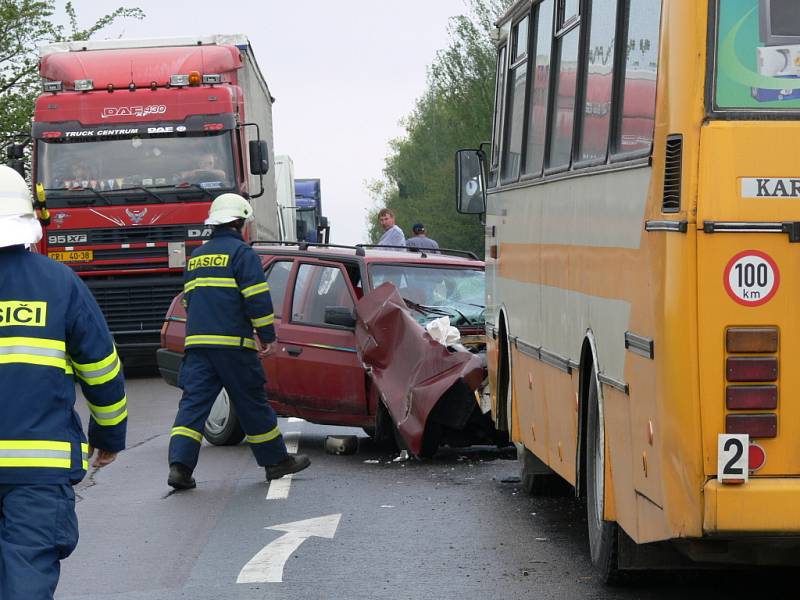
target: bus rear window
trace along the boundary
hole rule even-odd
[[[715,82],[713,103],[715,110],[756,112],[761,111],[800,111],[800,7],[797,0],[717,0]]]

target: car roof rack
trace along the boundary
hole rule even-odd
[[[333,248],[354,250],[357,256],[366,256],[365,249],[387,249],[413,252],[418,253],[424,258],[431,254],[461,257],[473,260],[480,260],[473,252],[453,249],[441,248],[434,250],[404,246],[393,246],[373,244],[357,244],[353,246],[324,243],[316,243],[300,241],[272,240],[254,240],[250,242],[250,246],[261,245],[296,246],[302,251],[307,250],[311,247],[318,248]]]
[[[436,254],[467,258],[475,260],[480,260],[473,252],[446,248],[431,249],[421,248],[410,246],[396,246],[373,244],[357,244],[356,246],[361,248],[376,249],[394,249],[403,250],[420,253],[425,257],[429,254]]]

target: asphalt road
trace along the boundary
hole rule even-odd
[[[312,458],[312,466],[290,480],[268,486],[247,447],[203,447],[196,473],[198,489],[174,494],[166,484],[168,440],[180,393],[154,376],[128,378],[129,448],[109,467],[92,473],[77,487],[81,540],[73,556],[63,562],[58,600],[267,599],[471,599],[674,598],[734,598],[749,585],[764,593],[763,582],[778,583],[774,578],[732,573],[704,573],[685,576],[646,576],[623,588],[607,588],[595,578],[587,554],[583,505],[572,498],[530,498],[518,488],[518,464],[511,453],[489,448],[441,451],[434,459],[423,462],[399,460],[376,449],[361,430],[317,426],[303,421],[281,419],[282,432]],[[360,450],[354,455],[331,455],[324,453],[325,437],[334,434],[358,434]]]

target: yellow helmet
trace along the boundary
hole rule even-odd
[[[232,222],[239,219],[243,219],[249,221],[253,219],[253,210],[252,206],[246,199],[239,195],[234,193],[225,193],[217,197],[212,203],[209,211],[209,215],[205,222],[206,225],[218,225]]]

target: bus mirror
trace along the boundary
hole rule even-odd
[[[249,143],[249,152],[250,170],[251,174],[258,175],[266,174],[269,170],[269,162],[268,147],[266,142],[262,140],[251,140]]]
[[[485,212],[486,204],[485,182],[483,164],[483,153],[479,150],[461,149],[456,154],[457,211],[466,214],[481,214]]]

